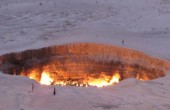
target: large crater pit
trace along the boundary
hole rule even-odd
[[[150,80],[164,76],[170,68],[169,62],[149,56],[141,52],[136,51],[131,49],[123,48],[118,47],[109,45],[92,43],[75,43],[71,44],[47,47],[38,49],[22,51],[22,52],[11,53],[0,56],[0,70],[4,73],[14,75],[23,75],[28,77],[34,79],[42,84],[50,85],[55,84],[63,85],[84,86],[94,86],[101,87],[115,84],[124,79],[131,78],[136,78],[140,80]]]

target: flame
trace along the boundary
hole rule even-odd
[[[38,76],[39,77],[36,70],[33,70],[29,72],[28,76],[29,78],[34,80],[38,80]]]
[[[46,68],[45,71],[43,71],[40,75],[39,72],[36,70],[34,70],[30,71],[28,75],[27,76],[31,79],[32,79],[36,80],[40,82],[40,84],[47,85],[51,85],[52,83],[58,85],[64,86],[69,85],[83,87],[93,86],[97,87],[101,87],[113,85],[119,82],[120,78],[121,78],[119,73],[117,72],[112,75],[108,75],[107,73],[103,72],[102,72],[99,74],[85,76],[81,75],[83,76],[77,76],[82,78],[78,79],[76,79],[77,77],[75,79],[75,76],[66,76],[68,75],[63,73],[65,72],[59,71],[58,70],[58,74],[54,74],[48,70]]]
[[[63,86],[68,85],[66,83],[62,81],[59,81],[54,84],[59,85]]]
[[[35,81],[36,77],[36,74],[31,74],[28,76],[30,79],[34,79]]]
[[[85,87],[91,86],[100,87],[98,88],[102,87],[114,85],[114,84],[119,83],[119,82],[121,78],[119,71],[117,71],[112,74],[110,74],[106,72],[94,73],[95,74],[81,73],[76,74],[74,73],[68,73],[60,69],[56,69],[56,67],[54,66],[46,66],[42,68],[43,72],[37,69],[33,69],[26,72],[28,73],[24,73],[25,71],[20,72],[24,75],[25,74],[27,74],[27,78],[28,77],[37,81],[41,84],[47,85],[51,85],[52,84],[64,86],[68,85],[72,86]],[[136,79],[143,81],[145,81],[149,80],[149,77],[146,75],[148,74],[137,74],[136,77]]]
[[[113,75],[111,79],[111,80],[106,79],[108,78],[104,79],[95,79],[92,81],[91,81],[87,83],[91,86],[95,86],[100,87],[108,86],[118,83],[121,77],[120,77],[119,73],[117,73]]]
[[[110,79],[110,84],[117,83],[119,83],[120,78],[121,78],[119,73],[117,73],[113,75],[111,81]]]
[[[145,81],[149,80],[148,76],[145,74],[144,73],[141,77],[139,74],[137,74],[136,79],[137,79],[141,81]]]
[[[54,80],[52,80],[54,79],[50,77],[49,73],[43,72],[40,80],[40,83],[44,85],[51,85]]]

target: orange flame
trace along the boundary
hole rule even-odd
[[[38,80],[38,76],[39,77],[36,70],[31,70],[27,76],[28,77],[31,79]]]
[[[95,79],[91,81],[88,82],[88,85],[93,86],[101,87],[113,85],[113,84],[118,83],[121,77],[120,77],[119,73],[114,74],[111,78],[111,80],[106,79],[108,78],[104,79]]]
[[[80,80],[74,80],[74,78],[75,77],[72,78],[63,73],[64,74],[59,74],[62,75],[63,79],[60,79],[58,78],[62,76],[55,75],[50,72],[47,70],[42,72],[42,74],[38,74],[40,73],[35,70],[32,70],[28,75],[29,78],[32,79],[36,80],[40,82],[40,84],[47,85],[49,85],[54,84],[63,86],[67,85],[78,86],[82,87],[82,86],[86,87],[91,86],[101,87],[113,85],[119,82],[120,78],[121,78],[119,73],[117,72],[112,75],[111,76],[106,73],[102,72],[99,76],[90,76],[90,75],[85,77],[81,76],[83,78]],[[70,78],[73,79],[73,80],[69,80]]]
[[[144,73],[141,77],[138,73],[136,79],[140,80],[141,81],[145,81],[149,80],[148,76],[145,74]]]
[[[119,83],[120,78],[121,78],[119,73],[117,73],[113,75],[111,80],[110,80],[109,84]]]
[[[43,72],[40,80],[40,83],[44,85],[51,85],[54,80],[53,81],[53,77],[52,79],[49,74],[45,72]]]

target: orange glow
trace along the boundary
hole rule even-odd
[[[32,79],[36,80],[36,74],[31,74],[30,73],[29,78]]]
[[[54,84],[64,86],[67,84],[62,81],[59,81]]]
[[[114,85],[118,83],[121,79],[121,77],[119,71],[117,71],[111,74],[105,72],[89,74],[90,73],[84,73],[78,74],[72,73],[68,73],[62,70],[56,70],[56,69],[51,67],[51,68],[44,67],[43,70],[43,72],[38,71],[37,69],[30,70],[27,74],[27,76],[31,79],[33,79],[37,81],[41,84],[46,85],[52,85],[52,84],[64,86],[68,85],[72,86],[85,87],[91,86],[100,87],[98,88],[102,87]],[[136,79],[143,81],[145,81],[149,80],[148,76],[145,74],[137,74]]]
[[[113,75],[111,81],[110,79],[110,84],[117,83],[119,83],[120,78],[121,78],[119,73],[117,73]]]
[[[113,75],[109,81],[109,76],[105,76],[105,78],[102,77],[101,79],[94,79],[88,82],[88,85],[93,86],[101,87],[113,85],[119,82],[120,78],[121,78],[119,74],[120,73],[117,73]]]
[[[38,80],[38,77],[40,77],[36,75],[38,75],[36,70],[34,70],[30,71],[30,73],[28,75],[29,78],[31,79]]]
[[[52,85],[52,84],[64,86],[69,85],[83,87],[93,86],[97,87],[101,87],[113,85],[119,82],[121,78],[120,74],[118,72],[114,73],[112,74],[114,75],[108,75],[108,74],[103,72],[96,76],[89,75],[85,76],[80,74],[79,76],[75,78],[75,76],[71,77],[66,74],[65,75],[63,71],[60,71],[60,73],[58,76],[57,74],[55,75],[51,73],[46,70],[40,74],[35,70],[32,70],[28,75],[29,78],[32,79],[36,80],[41,83],[39,84],[48,85]],[[58,78],[61,77],[62,77],[62,79]]]
[[[33,79],[37,81],[41,84],[46,85],[52,85],[52,84],[64,86],[68,85],[72,86],[85,87],[91,86],[100,87],[110,86],[115,84],[119,82],[121,78],[120,73],[117,71],[111,74],[106,73],[108,72],[95,73],[91,74],[87,73],[82,73],[78,74],[72,73],[68,73],[62,70],[55,70],[57,69],[53,66],[44,66],[42,72],[37,70],[38,69],[33,69],[29,71],[28,70],[27,76],[31,79]]]
[[[51,85],[54,80],[52,79],[48,73],[44,72],[43,71],[40,81],[40,83],[44,85]]]
[[[146,81],[150,79],[146,76],[148,75],[143,74],[141,77],[138,73],[136,79],[140,80],[141,81]]]

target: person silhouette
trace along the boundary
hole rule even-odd
[[[34,92],[34,84],[32,82],[32,92]]]
[[[54,86],[53,96],[54,95],[56,95],[56,91]]]
[[[123,40],[122,40],[122,44],[123,46],[125,41]]]

